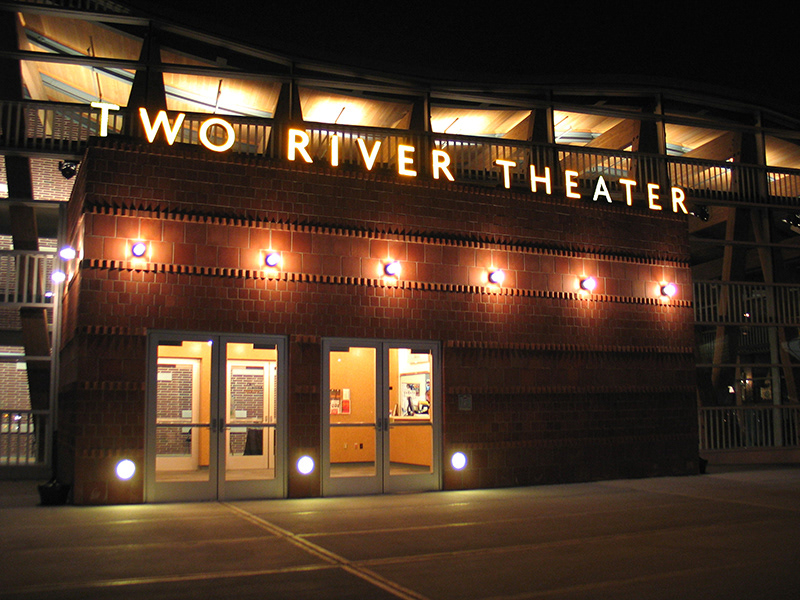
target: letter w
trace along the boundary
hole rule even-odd
[[[155,120],[151,125],[146,108],[140,107],[139,112],[140,116],[145,132],[147,139],[151,144],[154,140],[159,127],[163,128],[165,136],[169,145],[174,143],[183,121],[185,117],[185,113],[179,113],[171,130],[169,122],[165,111],[161,110],[157,113]]]

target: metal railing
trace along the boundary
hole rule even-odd
[[[800,447],[800,406],[739,406],[737,407],[704,407],[699,409],[700,450],[726,450],[752,448]]]
[[[693,286],[693,300],[696,323],[706,323],[756,325],[780,324],[795,325],[800,321],[800,286],[788,284],[744,283],[712,281],[694,281]]]
[[[53,302],[53,284],[51,276],[56,257],[54,253],[10,250],[1,250],[0,255],[0,304],[23,305],[34,305],[41,304],[50,306]]]
[[[45,464],[48,455],[46,446],[47,442],[46,434],[49,415],[47,411],[16,410],[2,410],[0,414],[0,466],[17,466]]]
[[[550,166],[553,190],[563,188],[563,170],[577,171],[579,187],[584,193],[593,189],[599,176],[603,176],[610,191],[620,190],[619,179],[624,178],[638,181],[634,193],[641,196],[646,192],[644,184],[650,182],[662,185],[662,195],[669,185],[682,187],[691,198],[713,201],[737,201],[760,204],[769,203],[787,206],[800,206],[800,170],[762,167],[753,165],[561,145],[553,145],[475,136],[460,136],[367,127],[307,123],[302,126],[310,140],[307,149],[314,162],[331,162],[331,139],[338,135],[339,165],[365,167],[364,153],[357,140],[362,139],[374,171],[398,171],[398,144],[414,146],[413,169],[427,175],[432,173],[431,150],[444,150],[450,158],[448,169],[457,182],[501,182],[502,170],[496,160],[513,161],[515,166],[509,168],[513,186],[530,187],[529,164],[537,167],[537,176]],[[26,101],[22,102],[0,102],[0,148],[80,155],[90,139],[100,133],[101,111],[86,105],[63,103]],[[289,125],[264,118],[224,116],[233,131],[233,152],[286,160]],[[108,112],[108,134],[142,138],[144,131],[138,114],[124,108]],[[175,143],[201,144],[201,124],[216,115],[185,112],[184,120],[175,132]],[[211,125],[204,133],[210,145],[222,146],[229,135],[221,125]],[[169,127],[173,128],[177,113],[171,111]],[[165,136],[160,126],[155,137],[160,140]],[[148,117],[155,124],[156,114]]]

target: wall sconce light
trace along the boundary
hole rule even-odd
[[[464,469],[467,463],[467,459],[464,453],[460,452],[457,452],[452,455],[451,459],[451,463],[452,467],[456,470],[460,470]]]
[[[265,257],[265,265],[268,267],[273,268],[278,267],[281,261],[281,257],[280,253],[276,252],[268,252]]]
[[[673,283],[668,283],[661,285],[660,290],[662,297],[667,298],[671,298],[675,296],[678,291],[677,286]]]
[[[314,461],[309,455],[304,455],[298,460],[297,465],[297,471],[303,475],[307,475],[313,472],[315,465]]]
[[[384,272],[386,276],[393,277],[399,277],[401,272],[401,266],[399,262],[395,260],[387,262],[384,266]]]
[[[502,285],[505,278],[505,274],[503,270],[499,269],[494,269],[489,272],[488,277],[489,282],[496,285]]]
[[[143,257],[147,251],[147,243],[139,241],[133,244],[131,248],[131,252],[134,257],[139,258]]]
[[[596,289],[597,285],[597,280],[593,277],[589,276],[581,279],[579,284],[581,289],[587,292],[591,293]]]
[[[62,259],[68,261],[76,258],[77,254],[76,250],[70,246],[66,246],[60,250],[59,255]]]
[[[62,271],[56,270],[51,273],[51,282],[58,284],[64,282],[66,279],[66,274]]]
[[[708,207],[704,205],[695,205],[690,213],[692,215],[704,222],[708,222],[710,215]]]
[[[129,459],[123,459],[116,464],[115,470],[117,477],[121,480],[126,481],[132,478],[135,473],[136,469],[135,463]]]
[[[60,161],[58,165],[59,170],[65,179],[70,179],[76,175],[78,168],[78,161]]]

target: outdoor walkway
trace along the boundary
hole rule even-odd
[[[646,599],[800,599],[800,467],[734,469],[702,476],[506,489],[371,497],[104,507],[38,507],[34,483],[0,483],[0,598],[92,599],[217,598],[252,599],[356,598],[471,599],[583,598]]]

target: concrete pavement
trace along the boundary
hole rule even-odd
[[[800,599],[800,466],[730,470],[693,477],[617,481],[541,487],[346,498],[98,507],[38,507],[33,482],[0,482],[0,598],[92,599],[219,598],[513,599],[556,598],[673,599]]]

